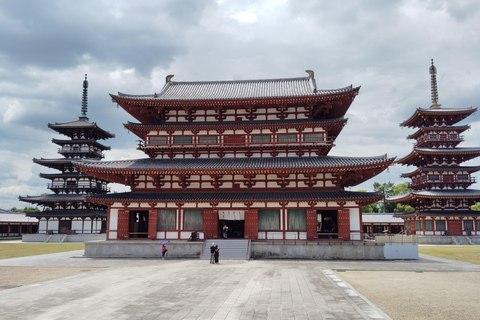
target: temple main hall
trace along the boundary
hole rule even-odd
[[[345,115],[361,88],[349,86],[337,89],[324,90],[317,88],[313,71],[307,70],[307,77],[259,80],[213,81],[172,81],[173,75],[167,76],[165,85],[159,92],[145,95],[120,93],[111,95],[112,101],[136,119],[136,122],[128,122],[123,126],[141,139],[137,148],[148,156],[142,159],[111,161],[93,161],[86,159],[75,162],[76,168],[94,178],[130,186],[130,192],[107,194],[92,194],[87,196],[87,201],[108,207],[107,240],[139,239],[157,239],[176,240],[221,238],[224,227],[228,227],[227,238],[279,240],[363,240],[361,206],[383,199],[380,193],[346,191],[350,187],[355,186],[381,173],[395,160],[386,155],[345,157],[328,155],[347,120]]]

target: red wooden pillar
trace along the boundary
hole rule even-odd
[[[244,237],[248,239],[258,239],[258,210],[256,209],[250,209],[245,212],[245,228]]]
[[[128,239],[129,237],[129,210],[118,210],[118,220],[117,235],[117,239]]]
[[[207,209],[203,211],[203,230],[205,234],[205,239],[212,238],[218,238],[218,214],[216,210],[211,209]]]
[[[317,231],[317,211],[313,209],[307,209],[306,212],[307,233],[307,240],[311,241],[316,239],[318,238]]]
[[[157,238],[157,210],[155,209],[151,209],[153,210],[149,210],[148,232],[148,238],[153,240]]]
[[[350,240],[350,223],[349,219],[350,213],[348,209],[341,209],[343,210],[338,210],[338,239],[345,240]]]

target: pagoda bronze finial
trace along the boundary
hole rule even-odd
[[[436,75],[437,72],[433,62],[433,59],[431,59],[431,65],[429,69],[429,70],[431,77],[431,94],[432,104],[430,108],[441,108],[441,106],[438,102],[438,93]]]
[[[82,113],[80,118],[89,120],[88,119],[87,116],[86,117],[88,106],[88,87],[87,74],[85,74],[85,80],[83,81],[83,85],[82,104],[81,111]]]

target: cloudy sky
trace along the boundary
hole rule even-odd
[[[269,0],[265,1],[205,0],[132,1],[112,0],[69,1],[65,0],[34,1],[20,0],[16,1],[0,1],[0,151],[0,208],[23,207],[29,204],[18,201],[18,195],[37,195],[47,192],[47,180],[38,177],[39,172],[53,172],[32,162],[33,158],[58,158],[57,147],[50,139],[61,137],[47,127],[48,123],[74,121],[80,115],[82,82],[87,72],[89,83],[88,117],[104,129],[116,134],[116,138],[103,142],[113,148],[106,153],[106,160],[146,157],[135,149],[137,137],[123,129],[123,123],[135,120],[110,101],[109,93],[148,94],[161,91],[167,74],[175,74],[173,81],[234,80],[303,77],[306,69],[314,70],[318,89],[338,88],[350,85],[361,86],[360,93],[347,113],[348,122],[330,155],[355,156],[374,156],[386,153],[390,156],[403,157],[411,151],[413,142],[405,138],[415,130],[399,127],[399,123],[411,116],[417,107],[426,108],[431,106],[429,66],[432,57],[438,70],[439,102],[445,107],[480,107],[480,3],[476,0],[389,1]],[[412,167],[393,166],[386,172],[351,190],[364,189],[371,190],[373,182],[406,182],[398,175],[412,171]],[[478,112],[461,123],[470,123],[471,129],[465,133],[463,147],[480,145],[480,118]],[[480,165],[477,158],[466,164]],[[114,190],[125,190],[112,184]]]

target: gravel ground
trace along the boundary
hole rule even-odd
[[[379,308],[393,319],[480,319],[480,305],[479,301],[480,291],[480,272],[419,272],[387,271],[348,271],[336,273]]]
[[[99,268],[87,268],[65,267],[37,267],[15,266],[0,266],[0,290],[2,290],[25,285],[37,283],[69,276],[98,269]]]

